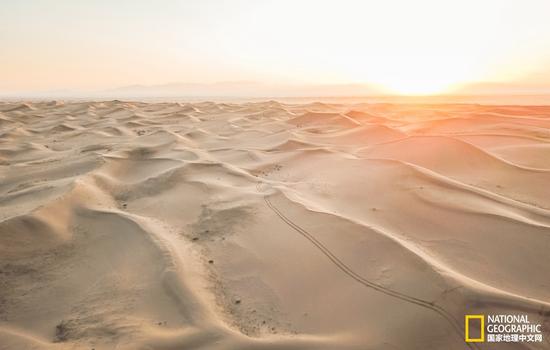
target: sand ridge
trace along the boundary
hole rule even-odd
[[[483,345],[463,342],[463,315],[470,313],[523,313],[550,330],[550,199],[550,106],[487,106],[468,104],[407,104],[325,103],[291,104],[274,101],[243,103],[151,103],[116,101],[66,102],[0,103],[0,349],[363,349],[367,348],[484,349]],[[547,343],[503,344],[502,348],[544,349]]]

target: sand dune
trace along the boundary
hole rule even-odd
[[[511,106],[372,104],[288,104],[272,101],[257,103],[153,103],[112,101],[106,102],[0,103],[0,349],[485,349],[485,344],[464,343],[463,314],[492,313],[527,314],[532,322],[543,323],[545,342],[501,344],[502,349],[545,349],[550,347],[550,171],[550,107]]]

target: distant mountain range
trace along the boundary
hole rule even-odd
[[[237,97],[292,97],[315,96],[346,96],[369,95],[380,95],[381,91],[367,85],[357,84],[297,85],[286,85],[266,84],[257,82],[245,81],[237,82],[222,82],[209,84],[191,83],[172,83],[160,85],[137,85],[127,86],[100,92],[100,94],[127,97]]]
[[[392,96],[376,86],[364,84],[318,84],[300,85],[268,84],[251,81],[238,81],[234,82],[202,83],[172,83],[156,85],[132,85],[103,90],[65,90],[26,92],[0,93],[0,98],[7,99],[127,99],[145,100],[166,99],[249,98],[338,97],[352,97],[369,96],[373,97]],[[441,97],[449,96],[516,95],[550,95],[550,87],[542,85],[520,85],[509,83],[495,83],[486,82],[466,85],[452,93],[442,95]]]
[[[132,85],[103,90],[67,90],[20,92],[0,93],[0,98],[50,98],[61,99],[66,98],[87,99],[143,99],[166,98],[201,98],[214,97],[237,98],[288,97],[340,96],[354,96],[381,95],[381,91],[367,85],[355,84],[297,85],[270,84],[248,81],[238,81],[236,82],[201,83],[172,83],[156,85]]]

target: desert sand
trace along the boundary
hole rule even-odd
[[[544,324],[544,343],[499,344],[499,349],[549,349],[550,316],[550,106],[486,106],[470,104],[417,105],[413,104],[290,104],[273,101],[248,103],[150,103],[113,101],[105,102],[71,102],[0,103],[0,349],[486,349],[488,344],[464,343],[464,314],[528,314],[530,321]]]

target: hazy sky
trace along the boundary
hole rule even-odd
[[[9,92],[66,89],[102,89],[135,84],[162,84],[172,82],[210,83],[224,81],[257,81],[272,84],[369,84],[390,92],[415,94],[445,92],[460,85],[478,82],[496,82],[519,89],[550,85],[550,0],[387,0],[383,1],[263,0],[174,0],[160,1],[0,0],[0,92]]]

